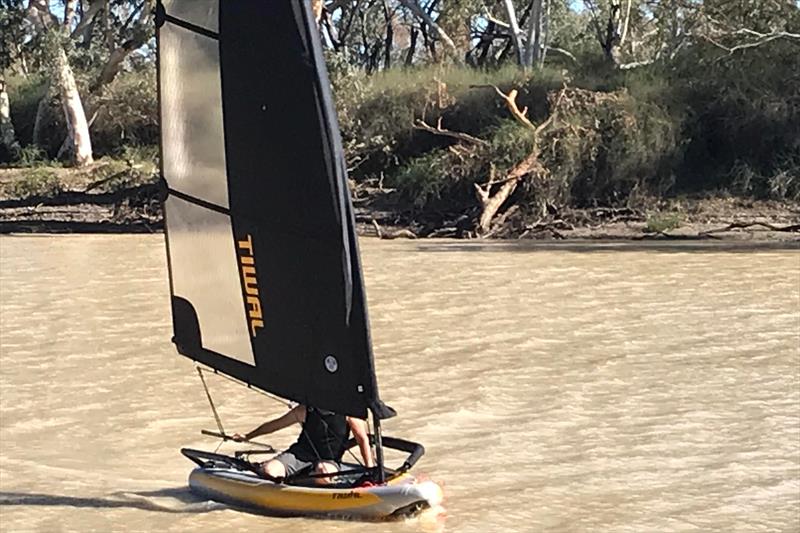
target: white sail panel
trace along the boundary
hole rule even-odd
[[[168,14],[172,16],[214,32],[218,32],[218,0],[162,0]]]
[[[163,168],[164,176],[170,188],[225,208],[229,207],[226,167],[218,42],[214,40],[167,22],[160,30],[160,44]]]
[[[203,348],[210,350],[251,365],[255,364],[246,315],[243,302],[237,255],[235,250],[230,217],[182,200],[171,195],[165,202],[166,216],[168,224],[168,244],[170,267],[174,296],[182,298],[189,302],[193,307],[198,319]]]

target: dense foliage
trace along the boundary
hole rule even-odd
[[[629,205],[641,198],[681,192],[716,191],[800,201],[800,6],[788,0],[592,0],[327,0],[320,24],[335,91],[351,178],[395,191],[415,210],[468,210],[476,205],[474,185],[501,179],[535,149],[531,130],[511,114],[498,92],[520,91],[516,101],[536,125],[554,113],[552,124],[539,135],[535,150],[544,170],[528,175],[514,193],[514,203],[534,213],[566,206]],[[43,1],[0,0],[0,61],[11,102],[11,119],[21,150],[0,149],[0,157],[19,166],[64,157],[66,122],[47,62],[47,47],[61,47],[67,52],[86,111],[95,155],[129,158],[154,158],[158,139],[151,1],[73,0],[61,3],[70,31],[59,39],[32,21],[32,6]],[[425,131],[424,126],[472,136],[475,142]],[[55,12],[58,3],[43,3]]]

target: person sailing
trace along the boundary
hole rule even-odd
[[[260,465],[261,472],[269,478],[284,478],[312,466],[316,474],[333,474],[339,471],[339,464],[345,451],[345,445],[351,431],[358,445],[364,465],[369,468],[375,467],[370,445],[366,421],[309,406],[298,405],[282,416],[265,422],[245,435],[235,433],[231,438],[237,442],[242,442],[283,429],[296,423],[301,424],[302,430],[295,443],[286,450]],[[327,484],[331,482],[332,477],[319,477],[316,483]]]

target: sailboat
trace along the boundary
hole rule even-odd
[[[373,518],[408,515],[441,502],[441,490],[434,482],[417,480],[409,472],[425,451],[420,444],[381,435],[381,421],[396,413],[379,399],[358,245],[341,141],[319,34],[308,0],[159,0],[156,13],[159,99],[161,123],[161,163],[174,342],[179,353],[242,384],[296,403],[364,419],[371,415],[377,467],[346,465],[333,482],[320,487],[307,472],[280,480],[261,477],[246,455],[231,456],[184,448],[182,453],[197,464],[188,479],[191,490],[217,500],[279,514],[331,514]],[[409,454],[400,466],[385,465],[384,448],[393,448]]]

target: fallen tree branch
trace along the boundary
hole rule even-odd
[[[769,223],[756,221],[758,222],[734,222],[725,227],[700,232],[699,235],[710,235],[716,233],[726,232],[735,229],[744,229],[756,226],[763,227],[771,231],[782,232],[800,232],[800,224],[796,224],[782,227],[773,225]]]
[[[483,146],[490,146],[490,143],[484,140],[465,133],[454,131],[442,128],[442,118],[440,117],[435,128],[431,126],[419,118],[414,122],[413,127],[433,134],[453,138],[462,141]]]
[[[502,97],[506,103],[507,108],[518,121],[524,125],[535,131],[537,130],[536,126],[528,119],[527,114],[528,110],[527,106],[520,110],[516,102],[516,98],[518,95],[518,89],[513,89],[507,94],[503,93],[497,86],[492,85],[498,95]]]
[[[514,117],[525,126],[533,131],[533,135],[531,151],[527,157],[508,172],[506,177],[498,180],[494,178],[494,168],[490,172],[490,179],[482,185],[474,184],[475,191],[482,208],[479,220],[479,227],[482,232],[487,232],[491,226],[492,220],[502,205],[514,192],[520,179],[527,175],[544,175],[546,171],[539,160],[539,151],[538,142],[539,136],[545,129],[551,125],[558,115],[558,111],[567,89],[566,84],[559,93],[552,107],[550,116],[538,126],[532,123],[527,116],[528,107],[520,110],[516,102],[518,91],[514,88],[507,94],[503,93],[498,87],[492,86],[495,90],[505,101],[508,108]],[[501,186],[492,194],[493,185]]]
[[[384,231],[375,219],[372,219],[372,223],[376,231],[377,238],[389,240],[399,238],[418,239],[417,235],[411,231],[407,229],[401,229],[394,231],[388,233]]]
[[[137,168],[141,168],[142,165],[131,165],[130,167],[104,178],[95,181],[91,183],[81,192],[86,193],[118,178],[125,176],[130,173],[131,170]]]
[[[149,222],[132,222],[118,223],[105,221],[93,222],[82,222],[42,219],[30,221],[6,220],[0,221],[0,234],[17,233],[107,233],[153,233],[163,230],[163,221]]]
[[[104,205],[115,204],[123,200],[134,197],[147,196],[157,197],[160,192],[160,185],[156,183],[150,183],[127,188],[112,192],[93,194],[82,192],[66,191],[51,197],[41,196],[35,196],[19,199],[0,200],[0,209],[39,206],[59,206],[89,204]]]

